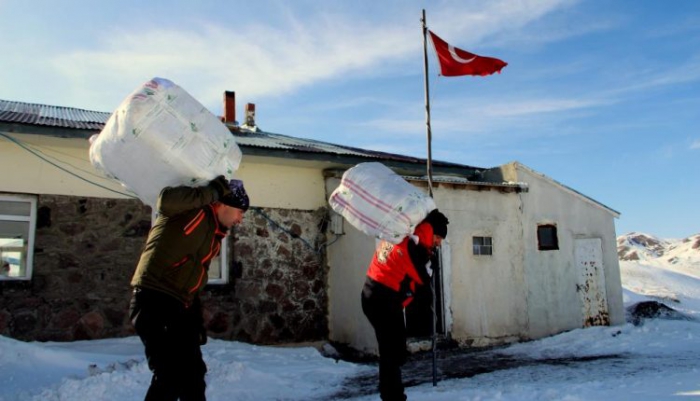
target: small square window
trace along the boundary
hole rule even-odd
[[[537,230],[538,246],[538,250],[557,250],[559,249],[558,245],[557,228],[555,225],[548,224],[546,225],[539,225]]]
[[[492,250],[493,246],[492,241],[492,237],[479,237],[475,236],[473,239],[473,255],[492,255]]]

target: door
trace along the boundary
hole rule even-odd
[[[602,243],[600,238],[591,238],[589,239],[579,239],[575,240],[575,261],[578,273],[577,291],[581,300],[583,317],[583,327],[606,325],[610,325],[607,303],[605,284],[605,277],[602,253]]]
[[[432,292],[430,283],[425,283],[425,285],[417,286],[413,301],[406,307],[405,314],[407,337],[420,338],[431,337],[432,332],[433,316],[432,307],[433,303]],[[436,334],[445,334],[444,323],[443,290],[442,286],[443,280],[443,270],[441,265],[442,259],[440,256],[442,250],[438,249],[431,260],[431,265],[438,268],[433,270],[435,277],[436,307]]]

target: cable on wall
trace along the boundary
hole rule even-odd
[[[83,177],[50,160],[39,150],[32,149],[31,145],[25,143],[4,133],[0,132],[0,136],[12,142],[34,156],[68,174],[89,184],[114,193],[134,199],[139,199],[137,196],[130,194],[114,190]],[[265,219],[272,228],[286,233],[292,238],[299,240],[307,247],[316,253],[321,253],[322,249],[331,245],[339,239],[340,235],[336,234],[334,240],[321,244],[317,249],[306,240],[290,230],[284,227],[268,215],[259,207],[250,207],[251,210]],[[78,170],[85,171],[66,162],[62,162]]]
[[[5,138],[12,142],[33,155],[43,161],[57,168],[66,173],[87,183],[108,191],[124,196],[135,199],[139,199],[134,195],[118,191],[112,189],[85,178],[81,176],[74,173],[41,155],[38,151],[34,150],[28,145],[4,133],[0,132],[0,136]]]

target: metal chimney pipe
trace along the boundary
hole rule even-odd
[[[224,123],[236,123],[235,116],[235,92],[231,91],[224,91],[224,115],[223,117]]]
[[[254,127],[256,123],[255,122],[255,104],[251,103],[247,103],[245,107],[245,124],[251,127]]]

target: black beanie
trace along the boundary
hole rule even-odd
[[[233,179],[229,181],[229,188],[231,191],[231,193],[223,197],[220,202],[228,206],[240,209],[244,211],[247,211],[249,207],[249,199],[241,180]]]
[[[448,218],[437,209],[435,209],[428,214],[428,216],[423,220],[432,226],[434,234],[439,236],[444,239],[447,235],[447,226],[449,222]]]

